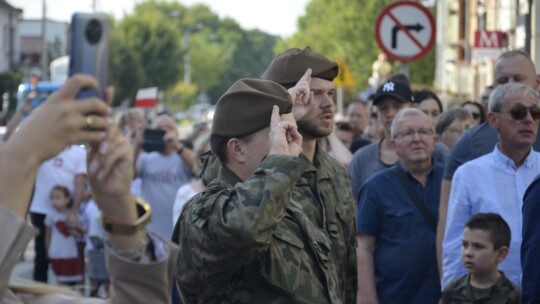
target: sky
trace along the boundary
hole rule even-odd
[[[239,23],[241,27],[248,30],[256,28],[268,33],[285,37],[290,36],[296,32],[297,28],[297,18],[305,14],[305,7],[310,0],[276,0],[268,1],[246,0],[177,0],[187,6],[191,6],[197,3],[203,3],[210,7],[213,12],[217,14],[222,18],[229,17],[235,20]],[[71,16],[75,11],[87,12],[92,10],[92,0],[45,0],[47,7],[47,15],[49,19],[69,22]],[[96,0],[96,9],[107,13],[111,13],[118,19],[131,12],[134,5],[141,0]],[[15,7],[23,9],[23,18],[28,19],[36,19],[42,17],[42,0],[7,0],[8,3]]]

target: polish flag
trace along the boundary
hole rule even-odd
[[[139,89],[137,92],[135,103],[135,107],[146,108],[155,107],[157,98],[158,88],[156,87],[150,87],[152,88],[147,88]]]

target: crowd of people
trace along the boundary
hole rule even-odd
[[[405,75],[392,73],[383,55],[373,67],[376,89],[366,102],[360,99],[349,102],[346,119],[334,122],[337,63],[308,48],[292,48],[278,54],[259,78],[238,79],[218,101],[212,123],[195,123],[190,134],[182,137],[172,116],[164,112],[148,122],[143,111],[135,108],[124,111],[119,124],[110,122],[107,103],[93,98],[73,102],[79,88],[96,86],[92,77],[75,75],[14,130],[7,133],[0,148],[0,237],[5,245],[0,250],[0,303],[58,303],[59,298],[76,303],[271,303],[540,303],[540,267],[535,259],[540,252],[540,227],[534,220],[540,190],[540,142],[537,138],[540,116],[540,78],[530,57],[521,51],[506,51],[495,62],[493,86],[487,86],[478,101],[466,101],[446,110],[446,102],[428,89],[414,91]],[[84,299],[72,292],[89,278],[95,296],[100,285],[84,273],[89,252],[93,253],[103,247],[110,284],[100,294],[108,299]],[[9,274],[28,241],[35,236],[34,280],[43,284],[10,281]],[[147,130],[161,130],[159,144],[148,145]],[[11,123],[12,130],[31,109],[23,107]],[[53,288],[47,275],[50,264],[57,282],[68,287]],[[32,227],[26,224],[27,209]]]

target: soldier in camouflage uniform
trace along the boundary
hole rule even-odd
[[[324,157],[315,165],[304,156],[294,157],[268,153],[268,142],[262,141],[253,144],[249,154],[268,155],[261,161],[255,156],[243,166],[244,170],[237,170],[236,157],[229,151],[220,157],[222,165],[218,178],[211,183],[206,190],[188,203],[178,222],[173,239],[180,243],[181,252],[176,276],[186,303],[354,303],[356,270],[353,225],[354,205],[341,197],[350,195],[347,178],[335,163]],[[237,83],[220,100],[216,109],[212,134],[220,133],[231,142],[247,130],[254,124],[269,123],[269,119],[261,116],[263,104],[268,104],[269,93],[251,94],[239,93]],[[295,91],[304,93],[300,108],[306,107],[315,102],[303,77]],[[273,132],[294,121],[275,123],[275,116],[270,128],[270,143],[274,143]],[[317,174],[317,168],[325,168],[325,174]],[[213,151],[220,155],[217,145],[213,145]],[[332,209],[322,206],[322,202],[332,205]],[[268,129],[263,129],[263,135],[268,138]],[[227,104],[237,101],[228,111]],[[280,105],[280,113],[288,112]],[[247,99],[246,103],[239,102],[243,98]],[[338,186],[343,187],[337,194]],[[244,120],[238,118],[246,116]]]
[[[466,304],[470,303],[501,304],[521,304],[521,296],[520,289],[515,285],[498,269],[498,265],[506,258],[510,244],[511,233],[508,225],[500,215],[493,213],[480,213],[471,217],[465,225],[463,236],[462,259],[469,273],[451,282],[444,290],[439,304]]]
[[[303,154],[310,162],[308,168],[296,184],[297,191],[293,192],[293,198],[301,203],[303,208],[315,225],[318,234],[330,241],[331,253],[328,261],[336,271],[337,279],[337,297],[343,303],[356,303],[357,277],[355,226],[356,203],[352,196],[349,176],[344,166],[329,156],[319,145],[316,141],[329,135],[334,125],[333,117],[335,109],[334,103],[335,91],[335,86],[332,81],[337,76],[338,68],[336,63],[306,47],[305,49],[291,48],[278,55],[260,78],[276,81],[286,88],[291,88],[300,80],[306,69],[312,69],[312,78],[310,84],[310,94],[313,102],[306,106],[297,106],[293,107],[293,113],[298,125],[298,129],[303,138]]]

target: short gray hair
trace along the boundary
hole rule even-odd
[[[403,108],[397,113],[392,122],[391,127],[391,138],[393,139],[398,135],[397,132],[397,125],[403,118],[413,116],[422,116],[429,120],[429,117],[423,112],[417,108]]]
[[[473,120],[473,118],[469,111],[468,111],[463,108],[456,108],[445,111],[441,114],[437,120],[435,127],[435,131],[438,136],[442,135],[451,124],[456,120],[464,120],[468,119]]]
[[[489,112],[500,112],[503,104],[504,98],[508,95],[512,93],[520,92],[527,93],[538,99],[540,98],[540,95],[533,89],[525,84],[521,83],[506,83],[506,84],[498,86],[495,89],[491,94],[489,100],[489,104],[488,106]]]

